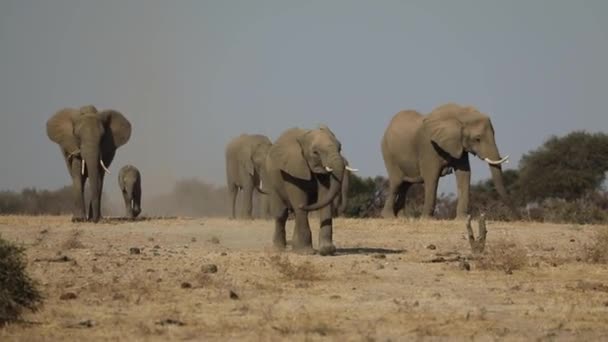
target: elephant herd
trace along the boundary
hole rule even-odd
[[[312,238],[307,212],[318,211],[320,222],[318,249],[321,255],[331,255],[336,251],[332,237],[332,218],[343,212],[346,205],[351,173],[358,171],[351,167],[342,153],[341,142],[327,126],[322,125],[314,129],[291,128],[286,130],[273,143],[268,137],[257,134],[243,134],[229,141],[225,150],[226,176],[231,208],[230,217],[237,218],[236,201],[239,191],[243,195],[241,217],[252,218],[252,198],[254,190],[262,194],[264,215],[274,219],[273,246],[281,250],[286,248],[285,225],[290,212],[296,217],[291,246],[296,252],[313,253]],[[422,216],[429,217],[434,213],[438,179],[453,172],[456,176],[458,192],[457,217],[467,215],[469,205],[470,171],[469,154],[479,157],[489,165],[496,190],[517,218],[518,214],[512,205],[504,186],[501,165],[508,161],[508,156],[502,158],[495,143],[495,133],[490,118],[473,107],[450,103],[436,108],[426,116],[412,110],[402,111],[393,116],[381,140],[381,151],[388,175],[389,185],[386,201],[382,213],[382,217],[394,217],[404,209],[406,195],[412,184],[423,183],[425,192]],[[50,139],[59,145],[73,181],[74,205],[74,221],[87,219],[96,222],[100,219],[100,201],[104,176],[115,155],[117,148],[128,142],[131,134],[131,124],[121,113],[113,110],[98,112],[94,106],[85,106],[78,109],[62,109],[47,121],[47,133]],[[134,166],[128,165],[119,172],[119,185],[124,197],[127,215],[133,219],[141,212],[141,175]],[[91,191],[87,217],[83,191],[87,177]]]

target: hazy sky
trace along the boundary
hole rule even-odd
[[[380,139],[390,118],[400,109],[415,109],[424,113],[441,104],[451,101],[475,106],[492,117],[500,152],[511,155],[511,167],[516,167],[521,155],[541,144],[550,134],[560,135],[576,129],[608,131],[607,99],[608,95],[608,1],[535,0],[488,1],[320,0],[316,1],[258,0],[187,1],[133,0],[38,0],[1,0],[0,11],[0,189],[20,190],[24,186],[56,188],[71,182],[57,146],[46,138],[45,122],[58,108],[88,104],[120,110],[130,119],[134,128],[131,141],[118,151],[106,189],[115,191],[117,169],[129,162],[141,168],[148,193],[169,190],[177,178],[196,177],[218,184],[224,184],[224,147],[229,138],[244,132],[264,133],[274,139],[288,126],[314,127],[321,122],[330,126],[342,141],[344,154],[363,176],[386,175],[380,152]],[[473,181],[491,176],[482,161],[474,160]],[[455,191],[452,176],[440,186],[446,192]]]

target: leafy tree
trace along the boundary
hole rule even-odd
[[[539,148],[524,155],[520,163],[519,187],[523,196],[526,201],[536,201],[548,198],[561,198],[567,200],[572,200],[580,198],[586,194],[600,189],[608,169],[608,135],[601,133],[590,133],[583,131],[575,131],[563,137],[552,136]]]

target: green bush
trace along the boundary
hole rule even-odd
[[[42,296],[36,287],[36,283],[25,273],[25,262],[23,258],[24,249],[5,240],[0,237],[0,325],[19,319],[24,309],[36,311],[42,303]]]

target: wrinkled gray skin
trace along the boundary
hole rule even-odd
[[[325,125],[317,129],[309,130],[297,128],[288,129],[275,141],[269,151],[266,161],[266,176],[264,177],[269,195],[271,213],[275,220],[275,230],[273,240],[274,247],[282,251],[286,246],[285,226],[289,211],[295,212],[295,225],[292,242],[294,251],[305,253],[313,253],[311,232],[308,219],[308,211],[319,210],[320,223],[319,244],[319,251],[321,255],[329,255],[334,253],[336,249],[332,240],[333,231],[332,218],[332,208],[334,199],[340,192],[345,170],[345,163],[341,151],[341,144],[332,132]],[[331,172],[326,169],[331,167]]]
[[[388,195],[382,213],[382,217],[395,217],[405,206],[405,196],[412,183],[424,183],[425,197],[422,215],[427,218],[432,215],[435,207],[437,186],[439,178],[454,171],[456,177],[458,192],[457,217],[462,218],[467,215],[469,208],[470,170],[469,153],[482,159],[488,158],[493,161],[500,161],[501,157],[495,142],[494,129],[489,117],[472,107],[465,107],[455,104],[447,104],[434,109],[428,116],[423,116],[417,112],[409,110],[397,113],[392,119],[382,139],[382,152],[389,179]],[[514,216],[518,218],[518,213],[514,209],[508,196],[504,185],[501,166],[488,163],[495,187],[505,203],[513,209]]]
[[[350,183],[351,171],[345,170],[342,182],[341,188],[341,192],[335,197],[332,209],[334,217],[338,217],[344,215],[344,213],[348,204],[348,195]],[[345,165],[349,165],[348,161],[344,158]]]
[[[100,207],[103,188],[104,172],[100,160],[109,168],[118,148],[128,142],[131,134],[131,123],[120,113],[113,110],[107,110],[100,112],[93,106],[84,106],[79,109],[67,108],[60,110],[47,121],[46,128],[48,138],[59,145],[73,183],[74,209],[72,221],[83,221],[87,217],[84,196],[84,189],[87,178],[91,192],[91,198],[88,204],[88,220],[98,222],[101,217]],[[84,162],[84,174],[81,170]]]
[[[242,192],[243,200],[242,217],[252,219],[252,200],[253,190],[256,189],[261,193],[262,176],[266,157],[272,143],[269,138],[263,135],[253,134],[243,134],[231,140],[227,145],[225,151],[227,184],[230,195],[231,209],[231,214],[230,218],[236,218],[236,201],[239,190]],[[263,216],[269,210],[265,209],[267,201],[262,200]]]
[[[141,211],[141,175],[138,169],[135,166],[127,165],[119,170],[118,181],[119,187],[122,193],[125,204],[126,217],[133,219],[139,215]]]

